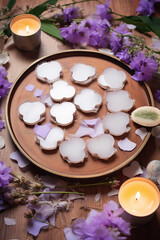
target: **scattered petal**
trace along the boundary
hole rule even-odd
[[[5,124],[5,122],[0,120],[0,131],[4,128]]]
[[[121,150],[126,151],[131,151],[136,147],[136,143],[135,143],[131,141],[127,138],[126,138],[123,140],[118,141],[118,145]]]
[[[104,134],[103,124],[101,120],[98,118],[96,123],[94,127],[95,133],[94,137],[96,137],[100,135]]]
[[[44,175],[46,176],[41,176],[41,178],[43,182],[44,185],[49,188],[54,189],[56,186],[58,179],[54,177],[49,175]]]
[[[78,130],[77,131],[74,136],[79,137],[81,137],[89,135],[91,137],[96,137],[102,134],[104,134],[104,130],[102,125],[102,121],[98,118],[94,119],[89,119],[82,121],[80,126]]]
[[[4,221],[6,225],[11,226],[16,225],[16,220],[11,218],[8,218],[4,217]]]
[[[36,124],[34,127],[34,130],[35,134],[43,138],[44,140],[46,138],[48,134],[51,129],[51,127],[52,127],[50,122],[45,123],[47,124],[40,125]]]
[[[31,92],[32,92],[35,87],[35,85],[31,84],[29,84],[25,86],[25,90]]]
[[[127,28],[131,30],[137,29],[136,28],[136,26],[132,24],[127,24]]]
[[[117,189],[112,189],[111,191],[107,193],[108,198],[109,197],[113,196],[118,195],[119,190]]]
[[[9,56],[7,52],[4,52],[0,54],[0,65],[3,65],[7,63],[8,61],[9,63]]]
[[[56,214],[54,212],[49,219],[50,224],[53,226],[55,226],[55,220]]]
[[[38,236],[39,233],[42,228],[47,227],[48,227],[48,224],[40,221],[38,221],[35,219],[31,218],[31,220],[30,218],[27,224],[27,228],[28,232],[29,233],[34,236]]]
[[[81,238],[81,237],[73,233],[72,228],[64,228],[64,232],[66,239],[67,240],[80,240]]]
[[[22,169],[29,165],[30,163],[28,159],[18,151],[15,151],[10,154],[10,159],[17,161],[19,167]]]
[[[5,141],[3,137],[1,135],[0,138],[0,149],[4,148],[5,144]]]
[[[74,194],[70,193],[67,199],[70,200],[83,199],[85,199],[85,196],[80,195],[76,194]]]
[[[35,98],[36,97],[40,97],[42,94],[44,90],[37,88],[34,93]]]
[[[97,119],[90,119],[84,120],[84,123],[90,126],[95,126],[99,118],[95,118]]]
[[[139,175],[143,173],[143,171],[141,167],[137,161],[133,161],[130,165],[130,166],[123,169],[122,171],[123,175],[128,177],[129,178],[133,177],[137,175]]]
[[[141,128],[136,129],[135,133],[143,140],[146,136],[148,133],[146,129],[146,128],[143,127]]]
[[[95,136],[95,130],[92,128],[82,125],[81,125],[77,131],[74,135],[76,137],[81,137],[89,135],[91,137]]]
[[[98,192],[95,196],[95,200],[96,202],[100,200],[101,194],[99,193]]]
[[[116,211],[118,208],[118,206],[116,202],[112,200],[110,200],[107,204],[108,208],[112,211]]]
[[[158,37],[157,36],[153,36],[155,37],[152,37],[152,45],[151,46],[156,49],[159,50],[160,50],[160,41]]]
[[[51,107],[52,107],[53,103],[53,102],[49,94],[42,94],[40,97],[42,104],[43,102],[46,106]]]

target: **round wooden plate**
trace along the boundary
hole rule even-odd
[[[19,117],[18,110],[20,104],[26,101],[35,101],[40,100],[33,96],[36,88],[42,89],[44,90],[43,94],[49,93],[50,87],[48,84],[37,80],[35,73],[35,69],[37,65],[45,61],[56,60],[63,66],[63,78],[76,88],[76,92],[78,92],[85,87],[93,89],[101,95],[104,101],[105,92],[97,83],[97,81],[92,82],[87,86],[82,86],[72,83],[70,79],[70,68],[76,63],[82,63],[94,66],[97,70],[98,76],[108,67],[112,67],[125,72],[127,76],[127,83],[124,88],[126,90],[130,93],[131,98],[135,99],[135,105],[133,109],[146,105],[153,105],[153,98],[150,89],[145,83],[141,83],[134,81],[131,77],[132,72],[127,65],[124,64],[115,58],[105,54],[96,51],[82,50],[71,50],[54,54],[39,59],[29,66],[18,78],[14,83],[8,97],[6,108],[6,115],[8,128],[14,142],[21,152],[32,162],[41,168],[55,174],[62,176],[73,178],[91,178],[109,174],[123,167],[136,157],[144,147],[150,135],[150,131],[143,141],[135,134],[135,130],[140,127],[130,120],[131,131],[122,137],[115,137],[115,146],[118,150],[115,156],[106,161],[98,159],[94,159],[89,153],[88,158],[83,165],[73,166],[64,161],[60,155],[58,150],[54,151],[42,151],[36,143],[35,140],[35,135],[32,127],[27,127]],[[101,119],[108,111],[103,100],[103,105],[97,113],[93,114],[83,114],[78,109],[76,118],[73,124],[65,129],[65,137],[75,133],[80,126],[80,122],[86,119],[93,119],[98,117]],[[120,150],[117,145],[117,141],[126,137],[128,137],[131,141],[136,142],[137,146],[132,152],[125,152]],[[32,84],[36,86],[32,93],[25,90],[25,85]],[[45,120],[42,124],[50,121],[49,114],[49,108],[47,107]],[[88,137],[84,137],[84,140],[87,141]]]

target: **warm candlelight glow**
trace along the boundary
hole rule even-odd
[[[20,49],[29,51],[33,50],[39,46],[40,44],[40,38],[41,32],[40,27],[41,29],[41,23],[39,19],[35,16],[31,14],[21,14],[12,19],[11,24],[10,22],[10,27],[12,34],[15,46]]]
[[[29,36],[37,32],[40,28],[40,24],[39,20],[35,18],[30,16],[31,15],[23,14],[25,15],[21,15],[17,16],[17,20],[16,18],[12,20],[11,25],[11,30],[16,34],[22,36]]]
[[[27,24],[26,29],[27,35],[29,33],[29,29],[30,30],[28,25]]]
[[[124,210],[132,215],[142,217],[147,216],[155,212],[159,205],[160,201],[160,196],[159,191],[155,184],[151,181],[147,179],[138,177],[137,178],[133,178],[123,183],[120,189],[119,194],[119,202],[122,207]]]

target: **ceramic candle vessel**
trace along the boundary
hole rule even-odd
[[[31,14],[21,14],[12,19],[11,24],[10,22],[10,27],[12,34],[15,46],[20,49],[23,50],[29,51],[33,50],[39,46],[40,45],[41,37],[40,38],[41,34],[40,27],[41,29],[41,23],[39,19],[35,16]]]

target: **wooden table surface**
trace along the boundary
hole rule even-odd
[[[45,239],[52,240],[52,239],[61,240],[65,239],[63,231],[63,228],[70,225],[72,219],[79,217],[87,217],[88,212],[81,208],[84,204],[91,208],[103,209],[103,204],[112,199],[117,201],[117,196],[111,197],[107,197],[108,187],[97,186],[89,189],[84,189],[84,191],[87,195],[88,199],[86,203],[84,200],[75,200],[71,209],[67,212],[59,212],[56,221],[56,226],[59,228],[52,228],[46,231],[42,230],[36,239],[39,240]],[[12,37],[8,40],[5,49],[9,52],[10,58],[10,62],[7,67],[9,81],[14,82],[21,72],[31,63],[35,60],[43,56],[65,50],[70,48],[66,45],[64,45],[59,41],[43,33],[42,34],[42,42],[39,50],[28,52],[21,51],[15,48]],[[27,221],[24,217],[24,212],[25,206],[19,206],[15,207],[12,207],[0,213],[0,240],[8,240],[12,239],[27,240],[35,239],[27,233],[26,227]],[[22,172],[19,168],[16,163],[12,162],[9,158],[10,153],[16,150],[16,148],[9,134],[7,127],[2,130],[1,134],[5,139],[5,148],[0,151],[0,160],[3,160],[7,166],[11,166],[14,172],[31,178],[37,174],[45,174],[47,173],[32,164],[28,171]],[[145,225],[132,229],[131,236],[127,239],[132,240],[139,240],[143,238],[145,240],[156,240],[160,239],[160,207],[151,221]],[[147,163],[151,161],[151,160],[160,159],[160,150],[156,147],[155,140],[152,136],[143,150],[136,158],[142,166],[146,167]],[[111,0],[111,7],[113,11],[122,14],[129,15],[134,14],[139,2],[138,0]],[[33,0],[35,1],[27,0],[17,0],[15,5],[24,9],[28,5],[32,7],[43,2],[42,0]],[[88,2],[79,4],[85,11],[87,15],[94,12],[96,4],[95,2]],[[16,226],[6,226],[4,223],[4,217],[12,218],[16,218]],[[2,119],[5,119],[5,107],[6,99],[1,100]],[[123,177],[120,170],[114,174],[120,181]],[[95,194],[101,192],[101,197],[99,201],[95,202]],[[155,81],[151,86],[153,93],[158,85]],[[7,0],[0,0],[0,8],[6,4]],[[157,107],[160,107],[159,103],[155,103]],[[71,1],[62,1],[66,3]],[[106,2],[104,0],[100,2]],[[160,83],[159,88],[160,90]]]

